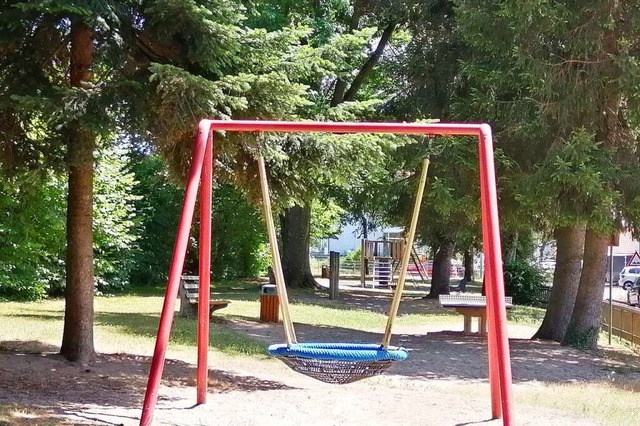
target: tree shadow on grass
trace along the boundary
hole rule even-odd
[[[52,418],[62,416],[71,411],[77,412],[78,407],[85,406],[136,408],[141,408],[151,361],[150,357],[119,353],[115,354],[99,354],[93,365],[85,366],[67,361],[57,353],[60,348],[35,341],[0,341],[0,405],[7,406],[14,405],[28,407],[50,414]],[[209,371],[208,384],[210,393],[251,392],[293,389],[281,382],[261,379],[251,376],[241,376],[214,369]],[[196,366],[177,360],[167,360],[164,369],[162,384],[173,387],[195,387]],[[164,400],[172,399],[160,396]]]
[[[21,314],[2,314],[3,317],[11,318],[12,317],[17,318],[21,318],[32,319],[40,321],[40,320],[51,321],[61,321],[64,317],[64,313],[60,311],[46,310],[41,310],[39,314],[19,313]]]
[[[465,335],[461,332],[451,331],[431,332],[422,334],[409,334],[397,333],[392,336],[391,345],[405,347],[409,352],[409,357],[406,361],[394,363],[388,374],[403,376],[414,379],[482,381],[488,379],[488,359],[487,342],[485,338]],[[610,373],[619,363],[609,358],[596,357],[592,354],[551,342],[536,341],[527,339],[510,339],[510,349],[513,378],[514,383],[532,382],[536,381],[548,383],[569,383],[603,381],[608,380]],[[298,342],[325,342],[378,343],[382,341],[382,332],[375,333],[340,327],[332,327],[295,323]],[[267,343],[283,343],[285,339],[282,325],[261,323],[249,318],[238,318],[226,321],[229,327],[248,334],[255,339],[260,339]]]
[[[386,315],[389,309],[393,295],[389,292],[375,292],[363,290],[349,290],[351,291],[341,293],[339,300],[331,300],[326,293],[319,291],[312,294],[300,294],[293,291],[290,297],[292,303],[299,303],[336,309],[347,310],[364,310],[379,313]],[[407,315],[411,314],[443,316],[451,316],[452,313],[440,307],[437,300],[422,299],[420,296],[408,294],[402,297],[397,315]]]
[[[156,337],[159,321],[158,314],[148,314],[129,312],[114,313],[110,312],[100,312],[95,314],[95,324],[117,328],[121,331],[132,336]],[[223,320],[215,316],[210,323],[210,346],[226,353],[264,353],[264,346],[261,342],[241,334],[232,331],[226,327],[222,326]],[[173,320],[170,343],[197,346],[197,319],[183,318],[176,315]]]
[[[236,280],[232,281],[212,281],[211,288],[212,295],[215,294],[236,300],[257,300],[262,282],[255,280]],[[130,287],[121,292],[114,293],[115,296],[157,297],[164,297],[166,289],[166,282],[161,285],[151,286],[140,286]]]

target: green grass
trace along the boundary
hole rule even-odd
[[[541,324],[545,314],[545,310],[541,308],[535,307],[517,305],[507,311],[507,318],[509,322],[516,324],[523,325],[538,326]]]
[[[387,320],[386,314],[365,309],[355,308],[340,300],[334,301],[329,300],[319,291],[307,289],[293,289],[288,291],[292,318],[295,322],[313,325],[319,325],[331,327],[347,327],[355,330],[370,331],[378,331],[384,328]],[[214,292],[219,294],[220,298],[234,301],[224,311],[223,316],[229,315],[243,318],[256,319],[259,311],[259,291],[260,285],[252,282],[226,282],[214,284]],[[429,323],[447,323],[460,321],[460,316],[449,309],[442,309],[425,312],[400,315],[397,319],[396,325],[419,325]],[[525,306],[516,306],[508,311],[508,319],[510,323],[521,325],[535,326],[540,324],[544,316],[544,309]]]
[[[162,296],[142,296],[123,295],[110,297],[95,297],[95,323],[94,332],[96,342],[104,347],[111,348],[127,348],[128,352],[137,353],[149,352],[155,341],[163,300]],[[60,300],[48,300],[40,302],[20,303],[14,302],[0,303],[0,322],[10,323],[11,327],[0,327],[0,341],[15,341],[29,335],[29,340],[56,346],[60,345],[63,322],[64,301]],[[216,321],[211,321],[210,346],[230,355],[251,355],[264,354],[264,345],[239,332],[228,329]],[[176,316],[173,323],[170,341],[170,345],[178,350],[196,346],[196,320],[180,318]]]
[[[131,288],[127,293],[113,296],[99,296],[95,298],[95,335],[98,346],[125,348],[134,353],[147,352],[154,345],[165,290],[160,287]],[[62,335],[64,301],[59,298],[37,302],[0,302],[0,321],[5,320],[13,326],[0,328],[0,341],[18,340],[28,335],[30,340],[58,347]],[[291,314],[295,322],[317,326],[347,328],[370,332],[382,332],[388,319],[386,314],[363,309],[355,309],[341,301],[331,301],[312,290],[294,290],[290,292],[290,300],[300,299],[305,301],[291,303]],[[247,281],[234,281],[213,284],[214,298],[232,300],[227,308],[216,312],[216,318],[237,318],[257,320],[259,313],[259,284]],[[241,333],[229,329],[215,319],[211,324],[211,347],[231,355],[263,355],[265,345]],[[449,310],[438,310],[430,312],[406,314],[398,317],[396,325],[419,325],[433,323],[460,322],[460,316]],[[170,342],[172,348],[185,349],[196,345],[196,335],[195,320],[176,317],[173,324]],[[509,319],[512,323],[531,325],[541,321],[544,311],[540,309],[519,306],[509,311]]]
[[[514,393],[514,403],[553,408],[574,413],[585,418],[594,419],[611,426],[640,424],[640,411],[636,409],[638,401],[638,396],[637,392],[621,389],[612,383],[590,383],[586,384],[546,384],[538,386],[531,386],[519,387]]]
[[[107,347],[125,347],[141,353],[154,345],[164,294],[164,287],[141,287],[130,289],[127,293],[111,296],[99,296],[95,298],[95,341]],[[342,300],[330,301],[316,290],[290,290],[291,314],[295,322],[317,326],[347,328],[370,332],[380,332],[386,325],[387,317],[386,313],[351,307]],[[10,320],[12,327],[0,328],[0,340],[17,340],[21,336],[28,336],[31,340],[57,346],[61,339],[64,302],[61,298],[36,302],[0,302],[0,319]],[[232,300],[228,307],[215,313],[216,318],[235,318],[258,320],[260,283],[248,281],[226,281],[213,283],[213,298]],[[214,320],[211,324],[211,346],[227,354],[264,355],[264,345],[239,332],[231,330]],[[397,326],[460,322],[460,316],[450,310],[433,309],[428,312],[399,315],[396,322]],[[170,343],[173,347],[186,348],[196,345],[195,320],[176,317],[173,324]],[[543,309],[518,306],[508,311],[509,321],[514,324],[533,325],[539,324],[544,314]]]
[[[20,426],[35,425],[42,426],[65,425],[71,425],[72,423],[59,419],[50,418],[51,414],[42,409],[15,404],[7,405],[0,405],[0,426]]]

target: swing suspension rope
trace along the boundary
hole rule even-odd
[[[282,312],[286,343],[271,345],[268,350],[270,354],[277,357],[295,371],[328,383],[344,384],[380,374],[390,367],[393,362],[405,360],[408,355],[406,349],[390,346],[392,330],[399,306],[405,282],[411,248],[413,244],[421,202],[423,196],[429,164],[429,158],[422,160],[422,168],[407,240],[402,258],[398,283],[392,300],[384,335],[381,344],[333,343],[298,343],[289,309],[289,303],[280,258],[272,212],[264,158],[260,153],[257,158],[264,214],[272,256],[272,261],[278,295]]]

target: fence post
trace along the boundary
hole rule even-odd
[[[339,270],[340,256],[339,252],[331,251],[329,261],[329,297],[332,301],[339,298],[339,293],[338,289],[339,283]]]

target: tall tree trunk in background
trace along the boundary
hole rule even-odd
[[[311,210],[310,206],[301,207],[296,205],[284,211],[280,216],[281,233],[282,245],[281,258],[285,281],[287,286],[292,287],[317,287],[318,285],[312,274],[309,260],[310,244],[310,228]]]
[[[438,298],[439,295],[448,294],[450,293],[450,284],[451,262],[454,252],[454,245],[453,241],[446,239],[442,239],[434,255],[433,262],[431,285],[430,292],[425,298]]]
[[[580,281],[580,275],[584,250],[585,232],[585,225],[578,225],[571,227],[556,228],[554,234],[557,246],[556,262],[550,298],[543,322],[533,338],[561,342],[564,338],[572,315]]]
[[[610,240],[610,235],[603,235],[587,228],[585,240],[582,272],[575,304],[567,331],[561,344],[574,346],[584,349],[596,349],[601,323],[604,285],[604,278],[607,265],[607,251]]]
[[[332,98],[330,101],[330,106],[335,107],[343,102],[345,93],[348,87],[348,82],[342,78],[338,78],[336,81]],[[348,27],[348,33],[352,33],[357,29],[358,29],[362,12],[362,6],[361,1],[356,0],[353,4],[353,12],[350,19]],[[322,15],[318,13],[322,8],[321,4],[316,4],[315,9],[316,7],[317,18],[321,19]]]
[[[504,242],[503,244],[504,258],[504,262],[514,262],[517,258],[517,250],[519,242],[519,234],[517,231],[512,234],[509,234],[503,237]]]
[[[84,364],[92,361],[95,356],[93,336],[93,322],[94,318],[93,297],[94,289],[92,215],[93,193],[93,153],[95,145],[95,136],[83,127],[80,121],[70,123],[68,131],[68,184],[67,233],[65,308],[64,327],[61,349],[61,354],[70,361],[77,361]],[[78,19],[73,18],[71,29],[71,47],[70,84],[74,87],[81,87],[91,80],[90,70],[93,60],[93,31]]]
[[[563,345],[570,345],[585,349],[596,349],[602,318],[603,293],[605,285],[604,278],[607,268],[607,252],[611,237],[588,228],[586,232],[582,272],[576,301],[566,335],[562,342]],[[601,34],[602,46],[596,58],[604,64],[600,72],[607,77],[607,83],[600,88],[601,98],[597,102],[598,114],[597,129],[595,137],[596,141],[602,142],[604,148],[614,151],[617,160],[622,164],[626,161],[631,151],[628,145],[632,139],[627,125],[620,115],[620,109],[623,99],[620,83],[623,70],[619,61],[611,60],[627,48],[622,41],[625,37],[618,33],[620,26],[604,26]],[[622,2],[604,2],[609,15],[615,19],[624,16]],[[603,206],[603,211],[597,213],[610,214],[609,207]]]
[[[464,279],[467,283],[473,281],[474,275],[473,251],[473,249],[469,248],[464,251],[463,263],[464,269]]]
[[[309,239],[311,211],[308,207],[304,209],[309,211],[304,215],[300,215],[296,212],[292,214],[291,209],[286,210],[281,217],[281,224],[286,223],[288,228],[286,232],[293,232],[306,242],[304,248],[300,243],[291,241],[291,247],[295,247],[295,252],[286,253],[284,240],[290,236],[285,235],[285,229],[283,225],[280,230],[283,242],[282,267],[287,285],[306,287],[319,286],[311,273],[311,266],[309,262]],[[382,32],[376,48],[358,70],[350,85],[342,77],[336,80],[329,106],[335,107],[345,102],[354,100],[360,89],[378,63],[396,28],[396,24],[392,22],[388,24]],[[347,33],[352,33],[359,28],[364,2],[357,0],[353,3],[353,13],[349,22],[349,28]],[[304,222],[295,224],[296,217],[300,217]],[[299,234],[298,230],[306,229],[306,235]],[[320,4],[315,4],[316,12],[321,10]],[[285,257],[290,256],[286,263]]]

